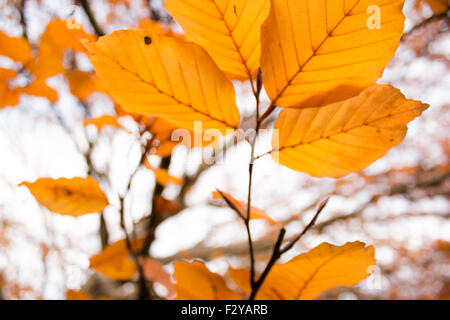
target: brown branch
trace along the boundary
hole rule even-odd
[[[163,221],[160,219],[158,219],[159,213],[157,210],[157,203],[158,197],[162,194],[164,190],[164,186],[156,181],[155,189],[154,187],[151,204],[151,212],[149,222],[148,221],[147,233],[141,253],[145,255],[149,255],[149,250],[152,244],[155,239],[155,234],[157,226]],[[169,169],[171,161],[171,156],[167,156],[169,157],[164,157],[161,161],[160,168],[165,170]]]
[[[29,40],[28,39],[27,22],[25,16],[25,8],[26,0],[20,0],[18,6],[18,10],[20,17],[20,23],[22,27],[22,35],[25,39]]]
[[[250,295],[249,300],[254,300],[255,297],[260,288],[270,271],[277,261],[281,255],[282,253],[280,250],[286,231],[283,227],[279,233],[276,243],[275,243],[271,257],[263,272],[253,287]]]
[[[88,0],[77,0],[78,4],[82,7],[85,13],[88,18],[91,25],[95,32],[98,37],[105,35],[104,31],[103,30],[99,25],[92,11]]]
[[[138,283],[139,287],[138,294],[139,299],[142,300],[152,298],[154,294],[149,289],[147,285],[147,281],[139,258],[140,253],[136,252],[132,245],[131,238],[127,230],[125,222],[125,199],[130,190],[133,179],[141,167],[144,163],[147,156],[152,146],[153,139],[149,139],[145,144],[144,149],[142,153],[138,164],[133,172],[130,176],[125,192],[123,196],[119,196],[120,206],[120,224],[123,231],[125,235],[125,240],[127,248],[131,255],[133,260],[137,267],[139,276]],[[146,127],[141,133],[141,137],[149,129]]]
[[[318,217],[325,207],[328,202],[329,198],[321,203],[316,213],[309,223],[303,230],[299,235],[294,238],[286,245],[282,249],[281,247],[285,234],[286,230],[283,228],[281,229],[277,240],[275,245],[274,245],[271,257],[263,272],[252,288],[249,300],[254,300],[255,297],[267,276],[272,268],[278,260],[282,255],[293,247],[300,239],[315,223]]]
[[[255,146],[258,136],[261,124],[260,117],[260,95],[262,87],[262,72],[260,68],[259,67],[257,74],[257,78],[256,80],[257,84],[255,90],[252,83],[252,89],[256,102],[256,113],[255,117],[256,121],[255,134],[250,143],[251,149],[249,168],[248,196],[247,199],[247,213],[245,216],[245,225],[247,233],[249,251],[250,259],[250,285],[253,291],[256,284],[255,275],[255,260],[252,237],[250,227],[250,214],[251,210],[253,171],[254,167],[255,155]]]
[[[155,10],[152,5],[152,0],[147,0],[147,6],[149,10],[149,15],[151,20],[156,21],[156,22],[161,20],[161,16],[158,11]]]
[[[450,21],[449,17],[448,16],[449,12],[447,8],[447,11],[439,14],[436,14],[430,17],[415,25],[408,31],[403,34],[400,41],[403,41],[414,33],[420,29],[421,29],[436,21],[443,20],[445,20]]]
[[[245,222],[246,222],[247,218],[246,218],[244,213],[242,212],[240,208],[239,208],[221,191],[217,189],[216,191],[219,193],[222,198],[230,208],[234,210],[241,219]]]
[[[329,198],[328,198],[322,202],[316,212],[316,213],[313,218],[310,222],[303,230],[300,234],[289,242],[286,246],[281,249],[280,250],[280,255],[284,254],[286,252],[292,248],[310,228],[314,225],[317,220],[318,217],[325,207],[329,200]]]

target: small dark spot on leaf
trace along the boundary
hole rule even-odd
[[[234,13],[237,17],[237,9],[236,5],[233,5]]]
[[[150,37],[146,36],[144,38],[144,42],[146,45],[150,45],[152,43],[152,39]]]

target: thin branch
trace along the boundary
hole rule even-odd
[[[321,212],[322,212],[329,200],[329,198],[328,198],[322,202],[316,212],[316,213],[313,218],[310,222],[303,230],[298,236],[293,239],[285,246],[280,250],[280,254],[282,255],[283,254],[289,250],[300,240],[303,235],[307,233],[307,232],[315,223]]]
[[[156,21],[156,22],[161,20],[161,16],[160,16],[159,12],[154,9],[151,3],[152,3],[152,0],[147,0],[147,4],[149,11],[150,14],[149,15],[151,20]]]
[[[439,14],[433,15],[430,17],[415,25],[408,31],[403,34],[401,38],[401,41],[403,41],[414,33],[418,30],[436,21],[443,20],[445,20],[450,21],[450,19],[448,16],[449,12],[447,8],[447,11]]]
[[[149,250],[152,244],[155,239],[155,233],[157,226],[163,221],[160,219],[158,219],[159,213],[157,210],[157,203],[158,197],[162,194],[164,190],[164,186],[157,182],[153,191],[151,203],[151,212],[149,222],[148,221],[147,234],[141,252],[141,254],[145,255],[149,255]],[[167,156],[169,157],[164,157],[161,161],[160,168],[165,170],[169,169],[171,161],[171,156]]]
[[[272,254],[270,259],[263,272],[252,288],[249,300],[254,300],[255,297],[267,276],[272,268],[281,256],[282,255],[293,247],[300,239],[315,223],[318,217],[323,210],[327,203],[329,198],[322,202],[313,218],[310,222],[299,235],[290,241],[287,245],[282,248],[281,247],[286,231],[284,228],[281,229],[277,240],[273,248]]]
[[[220,195],[229,207],[234,210],[241,219],[245,222],[247,219],[241,209],[236,206],[223,192],[217,189],[216,190]]]
[[[120,224],[123,231],[125,235],[125,239],[127,248],[131,255],[137,267],[139,276],[138,285],[139,283],[139,288],[138,295],[140,300],[151,298],[150,293],[142,266],[139,260],[139,253],[135,251],[132,245],[131,238],[127,230],[125,222],[125,199],[130,190],[133,179],[145,161],[146,157],[150,150],[152,146],[153,139],[149,139],[145,144],[144,149],[142,153],[138,164],[133,172],[130,176],[127,186],[126,190],[123,196],[119,196],[120,206]],[[141,133],[141,137],[148,129],[148,127],[144,127],[146,128]]]
[[[250,295],[249,300],[254,300],[255,297],[260,288],[270,271],[277,261],[282,253],[281,254],[280,248],[284,238],[286,231],[283,227],[279,233],[278,237],[273,249],[272,255],[266,267],[261,275],[255,284]]]
[[[255,157],[255,160],[257,160],[265,156],[270,155],[273,151],[274,150],[269,150],[271,151],[268,151]]]
[[[20,0],[18,7],[18,9],[20,17],[20,23],[22,27],[22,35],[25,39],[29,40],[28,39],[27,22],[25,16],[25,8],[26,0]]]
[[[269,117],[276,108],[277,106],[275,104],[271,103],[269,107],[267,109],[259,119],[258,121],[262,123],[265,119]]]
[[[92,11],[88,0],[78,0],[79,5],[80,4],[89,20],[90,23],[95,32],[98,37],[105,35],[105,34],[103,30],[99,25]]]
[[[261,124],[259,114],[260,110],[260,95],[262,88],[262,73],[261,69],[258,69],[256,83],[256,90],[253,90],[256,102],[256,121],[255,134],[251,142],[251,151],[249,167],[249,181],[248,186],[247,209],[247,213],[245,216],[245,225],[247,233],[248,242],[250,259],[250,283],[252,291],[256,283],[255,278],[255,260],[252,237],[250,227],[250,214],[251,210],[253,171],[254,167],[255,155],[255,147]]]

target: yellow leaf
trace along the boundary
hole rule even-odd
[[[93,125],[99,130],[100,130],[105,126],[110,126],[118,128],[122,128],[122,127],[115,117],[111,115],[104,115],[99,117],[91,119],[87,119],[83,122],[84,126]]]
[[[272,0],[271,11],[262,29],[262,50],[261,65],[264,76],[264,85],[273,105],[296,108],[321,106],[353,97],[372,84],[381,76],[385,67],[394,54],[402,34],[404,25],[404,16],[402,12],[403,0]],[[378,30],[377,26],[377,17],[381,18]]]
[[[11,59],[17,62],[24,63],[28,61],[31,57],[31,46],[25,38],[10,37],[4,33],[5,32],[0,31],[0,55],[9,57]]]
[[[223,135],[227,128],[235,128],[239,122],[239,113],[236,106],[234,89],[232,84],[218,68],[206,52],[198,45],[144,30],[121,30],[100,38],[97,42],[93,43],[84,42],[87,48],[90,59],[97,73],[104,81],[110,93],[127,112],[138,113],[148,116],[155,115],[161,116],[182,128],[193,130],[195,121],[202,121],[204,128],[211,128],[218,129]]]
[[[194,261],[190,263],[181,261],[174,262],[174,277],[176,280],[175,289],[177,293],[175,300],[238,300],[242,298],[238,293],[231,291],[227,286],[224,279],[219,275],[208,270],[206,266],[202,262]]]
[[[429,106],[418,101],[406,99],[399,90],[389,85],[382,85],[376,84],[363,91],[359,96],[322,107],[301,109],[286,109],[282,111],[274,127],[278,134],[273,136],[272,143],[273,150],[272,157],[280,163],[294,170],[301,171],[317,177],[340,177],[353,172],[358,172],[367,167],[379,158],[383,157],[388,150],[402,141],[407,131],[407,123],[421,114]]]
[[[260,42],[261,26],[269,13],[270,5],[270,0],[231,0],[227,1],[221,0],[165,0],[165,8],[181,26],[189,39],[205,48],[217,64],[230,78],[243,80],[254,79],[260,62],[261,48]]]
[[[90,267],[110,278],[117,280],[129,280],[136,274],[137,270],[135,262],[131,259],[129,251],[126,244],[126,240],[123,239],[109,245],[100,253],[95,255],[90,258]],[[132,249],[137,252],[142,248],[144,241],[143,237],[131,242]]]
[[[54,213],[58,213],[64,215],[70,215],[76,217],[83,215],[102,211],[108,205],[108,201],[106,196],[101,189],[97,181],[91,177],[83,178],[77,177],[72,179],[62,178],[57,179],[47,178],[41,178],[33,182],[23,182],[19,185],[25,185],[39,203]]]
[[[222,195],[219,193],[221,193],[225,196],[227,200],[233,204],[243,215],[245,218],[247,215],[247,204],[234,198],[234,197],[227,193],[222,191],[218,192],[219,191],[214,191],[212,195],[214,199],[223,199]],[[258,208],[251,206],[250,211],[250,219],[263,219],[267,221],[270,225],[274,225],[278,224],[278,222],[274,220],[264,211]]]
[[[342,246],[335,246],[327,243],[323,243],[307,253],[302,254],[296,257],[284,264],[275,265],[271,270],[262,285],[256,296],[256,300],[307,300],[314,299],[323,292],[337,286],[352,286],[369,276],[369,267],[375,265],[374,248],[370,246],[366,248],[364,243],[360,242],[350,242]],[[230,276],[243,291],[248,294],[250,293],[249,284],[250,272],[246,269],[229,269]]]
[[[75,70],[70,72],[67,76],[68,81],[70,90],[72,94],[81,100],[85,100],[91,96],[95,92],[105,92],[106,90],[102,81],[94,74],[96,73],[82,71],[78,70]]]

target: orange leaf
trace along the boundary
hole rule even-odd
[[[213,191],[212,195],[214,199],[223,199],[222,195],[220,194],[222,193],[224,197],[236,207],[243,215],[245,218],[247,215],[247,204],[234,198],[234,197],[227,193],[222,191]],[[263,219],[267,221],[270,225],[274,225],[278,224],[278,222],[272,219],[266,212],[262,210],[252,206],[250,209],[250,219]]]
[[[172,215],[178,213],[181,209],[180,205],[175,201],[173,200],[169,200],[161,196],[157,196],[156,201],[156,211],[158,214],[165,213],[169,215]]]
[[[58,101],[58,92],[54,89],[50,87],[46,84],[44,80],[37,79],[32,82],[32,83],[25,87],[20,89],[21,92],[29,95],[47,98],[50,102],[54,103]]]
[[[8,69],[0,68],[0,109],[4,107],[11,106],[16,106],[19,102],[20,91],[16,88],[10,88],[9,81],[17,76],[16,72]]]
[[[94,125],[99,131],[105,126],[110,126],[118,128],[123,128],[114,116],[110,115],[104,115],[97,118],[89,119],[85,120],[83,124],[85,125],[83,126]]]
[[[80,42],[81,39],[95,40],[94,36],[86,33],[83,29],[70,29],[66,20],[57,19],[50,21],[40,39],[39,46],[39,54],[35,59],[26,65],[27,69],[38,78],[47,78],[64,72],[65,68],[62,63],[65,52],[69,49],[76,51],[85,52],[84,48]]]
[[[106,92],[106,87],[105,89],[103,82],[94,74],[96,73],[81,71],[79,70],[75,70],[70,72],[67,76],[69,83],[69,87],[72,94],[81,100],[85,100],[91,96],[95,92]]]
[[[204,49],[193,43],[170,37],[164,36],[148,30],[136,29],[138,30],[120,30],[102,37],[96,42],[83,42],[88,49],[88,55],[97,73],[104,81],[111,95],[126,111],[141,114],[145,116],[160,116],[171,121],[174,125],[189,130],[194,130],[195,122],[200,120],[205,129],[217,129],[220,134],[226,134],[228,129],[236,128],[239,123],[240,117],[236,105],[234,88],[232,84],[219,69]]]
[[[176,292],[173,284],[171,281],[171,277],[169,273],[164,269],[162,264],[155,260],[150,258],[146,258],[143,263],[143,271],[145,276],[147,280],[154,282],[160,283],[162,285],[166,288],[168,292],[168,296],[173,296]]]
[[[202,262],[196,261],[190,262],[178,261],[174,263],[174,277],[176,280],[175,289],[177,293],[175,300],[238,300],[242,297],[237,293],[229,289],[226,284],[224,279],[218,274],[210,272]]]
[[[5,34],[4,32],[0,31],[0,55],[6,56],[15,61],[23,64],[28,61],[31,57],[31,46],[25,38],[21,38],[11,37]]]
[[[66,300],[92,300],[91,297],[84,292],[80,290],[80,291],[71,290],[67,290],[66,293]]]
[[[76,217],[83,215],[102,211],[108,204],[108,199],[101,189],[97,181],[91,177],[83,178],[77,177],[72,179],[62,178],[57,179],[47,178],[41,178],[33,182],[23,182],[19,185],[25,185],[39,203],[54,213],[58,213],[64,215],[70,215]]]
[[[175,20],[184,30],[188,39],[200,45],[205,48],[220,68],[227,74],[230,79],[238,79],[242,80],[255,79],[256,73],[259,66],[261,50],[260,41],[262,24],[268,15],[270,7],[270,0],[231,0],[227,1],[215,0],[201,0],[189,1],[189,5],[183,0],[165,0],[165,7]]]
[[[170,175],[166,169],[157,169],[152,167],[149,162],[147,158],[145,161],[145,166],[149,169],[155,174],[155,178],[158,183],[164,186],[165,186],[171,183],[178,185],[182,184],[183,180],[180,178]]]
[[[347,243],[343,246],[335,246],[327,243],[323,243],[310,251],[300,255],[283,264],[276,265],[272,268],[257,294],[255,299],[262,300],[304,300],[313,299],[326,290],[330,289],[337,286],[352,286],[369,276],[370,267],[376,264],[374,256],[374,248],[370,246],[366,248],[364,243],[356,241]],[[250,289],[249,285],[250,273],[248,269],[229,269],[230,276],[235,282],[245,293],[250,294]]]
[[[307,173],[313,176],[338,178],[353,172],[359,172],[386,154],[389,149],[399,144],[407,134],[407,124],[422,113],[429,106],[418,101],[406,99],[399,90],[389,85],[376,84],[364,90],[360,95],[344,101],[314,108],[292,109],[283,109],[274,127],[279,133],[273,136],[272,146],[273,150],[272,155],[275,160],[289,168]]]
[[[109,245],[100,253],[95,255],[90,258],[90,267],[110,278],[117,280],[129,280],[136,274],[137,270],[136,264],[130,257],[130,253],[127,247],[125,238]],[[132,246],[133,250],[138,251],[143,247],[144,238],[132,241]]]
[[[261,66],[264,76],[264,85],[273,105],[284,107],[300,108],[315,107],[344,100],[355,96],[378,80],[397,49],[403,31],[405,18],[402,11],[404,1],[392,0],[271,0],[271,11],[262,28],[261,43],[262,47]],[[369,7],[378,7],[381,18],[379,27],[368,28],[371,16],[368,12]]]

